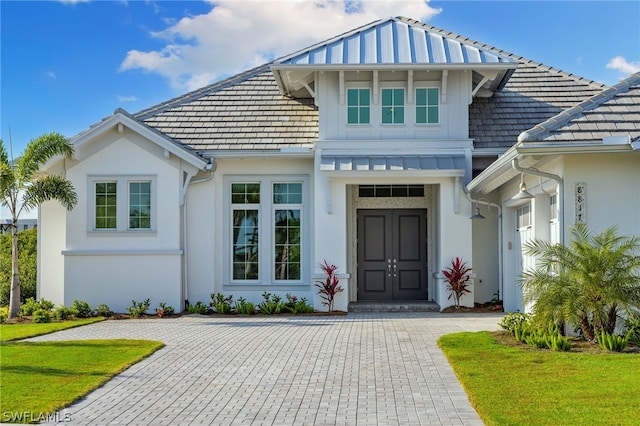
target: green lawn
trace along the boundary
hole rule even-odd
[[[526,349],[498,344],[489,332],[472,333],[468,332],[441,336],[439,343],[466,391],[472,404],[487,425],[637,425],[640,402],[640,353],[603,353],[599,354],[579,353],[567,353]]]
[[[28,323],[6,324],[0,324],[0,341],[3,342],[28,338],[76,327],[93,323],[105,320],[103,317],[92,317],[94,318],[89,318],[47,323]]]
[[[163,342],[138,340],[88,340],[84,341],[20,342],[7,342],[0,344],[0,422],[28,423],[44,419],[95,389],[117,374],[164,346]],[[2,325],[2,340],[8,340],[48,333],[56,330],[85,324],[92,321],[81,320],[46,324],[20,324]],[[59,417],[55,420],[69,421],[63,417]]]

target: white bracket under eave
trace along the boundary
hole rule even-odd
[[[327,214],[332,214],[332,183],[331,178],[326,178],[326,210]]]
[[[472,93],[472,97],[476,95],[476,94],[489,79],[489,78],[485,76],[476,86],[473,90]]]
[[[345,101],[344,79],[344,71],[340,70],[338,74],[339,74],[339,101],[340,105],[344,105]]]
[[[413,104],[413,82],[414,84],[413,75],[413,70],[408,70],[407,83],[407,101],[409,105]]]
[[[376,105],[378,104],[379,81],[379,79],[378,70],[374,70],[373,73],[373,104]]]
[[[446,104],[447,100],[448,70],[443,70],[442,73],[442,81],[441,96],[441,100],[443,104]]]
[[[454,214],[458,214],[459,212],[459,205],[460,185],[460,179],[459,177],[455,177],[454,190],[454,198],[453,202],[454,202],[453,206]]]

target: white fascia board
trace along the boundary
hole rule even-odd
[[[573,141],[565,143],[551,142],[527,142],[519,144],[516,147],[518,153],[522,155],[554,155],[584,153],[602,153],[623,152],[633,150],[631,143],[619,144],[606,144],[601,141]]]
[[[271,70],[280,72],[287,71],[299,71],[303,69],[322,71],[353,71],[394,70],[398,71],[413,70],[466,70],[470,71],[477,70],[492,70],[501,71],[505,70],[516,69],[518,65],[517,63],[499,62],[501,63],[485,63],[435,64],[428,63],[424,64],[411,64],[413,63],[399,64],[394,63],[386,64],[304,64],[275,64],[271,65]]]
[[[74,137],[70,140],[73,144],[76,150],[80,148],[102,134],[110,130],[115,126],[121,124],[125,126],[179,158],[199,169],[204,169],[208,163],[204,159],[197,156],[180,147],[164,137],[160,134],[134,119],[120,112],[117,112],[84,132]]]
[[[493,181],[498,177],[503,175],[507,171],[511,169],[511,161],[519,155],[514,146],[508,150],[488,167],[469,183],[466,186],[468,192],[481,192]]]
[[[203,152],[201,155],[206,158],[215,159],[232,159],[255,158],[314,158],[314,150],[311,148],[297,148],[287,149],[285,148],[281,150],[261,151],[246,151],[242,150],[234,151],[217,151]]]

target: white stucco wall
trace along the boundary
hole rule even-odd
[[[65,293],[64,284],[64,259],[62,252],[65,246],[66,222],[66,210],[61,204],[56,201],[50,201],[42,204],[39,210],[38,245],[38,268],[37,299],[44,298],[53,302],[57,305],[64,304],[64,297]]]
[[[405,87],[405,125],[384,125],[380,123],[381,111],[380,93],[378,93],[378,102],[374,103],[373,82],[373,75],[372,71],[344,72],[345,90],[355,84],[366,85],[371,88],[371,123],[367,125],[346,125],[346,100],[340,104],[339,79],[338,72],[325,72],[318,75],[316,101],[319,107],[319,123],[320,140],[381,140],[424,139],[428,140],[457,139],[468,139],[468,109],[471,93],[471,72],[449,71],[445,91],[442,86],[442,71],[413,71],[413,87],[439,87],[441,96],[439,125],[415,125],[415,103],[409,101],[406,71],[388,72],[384,71],[378,72],[379,90],[386,87]]]
[[[114,128],[85,143],[76,150],[76,161],[66,161],[66,177],[71,180],[78,194],[78,202],[75,208],[66,214],[58,208],[45,205],[41,214],[42,222],[45,226],[41,270],[41,295],[51,297],[57,303],[71,304],[75,299],[87,301],[92,305],[107,304],[114,312],[125,312],[133,299],[139,301],[151,298],[151,312],[161,301],[179,310],[183,308],[182,295],[181,183],[183,170],[195,170],[156,144],[131,131],[125,126],[120,133]],[[95,180],[119,180],[118,193],[118,207],[124,213],[118,216],[118,230],[95,230],[93,209],[95,204],[94,184]],[[151,200],[152,230],[128,230],[128,180],[148,180],[152,181]],[[55,231],[55,238],[47,238],[49,225],[59,227],[62,222],[63,228]]]

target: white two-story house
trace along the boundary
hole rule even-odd
[[[209,301],[210,293],[222,293],[259,302],[264,292],[304,297],[320,311],[323,307],[314,282],[324,278],[320,266],[325,260],[337,266],[344,292],[338,295],[335,309],[346,310],[352,302],[414,302],[443,308],[452,304],[440,272],[459,256],[475,271],[472,292],[463,298],[463,305],[489,301],[495,294],[513,293],[517,281],[512,259],[511,223],[505,224],[506,203],[523,177],[501,155],[514,152],[520,134],[603,91],[607,87],[412,20],[400,17],[381,20],[135,114],[120,109],[72,139],[76,149],[75,158],[52,161],[45,171],[63,174],[75,185],[80,202],[70,213],[52,201],[40,209],[39,296],[67,306],[75,299],[107,304],[115,311],[124,311],[131,301],[150,298],[154,307],[161,301],[181,309],[185,302]],[[637,174],[639,157],[629,138],[629,168]],[[487,218],[482,221],[469,220],[476,208]],[[534,155],[519,165],[527,168],[540,158]],[[540,176],[526,175],[526,183],[531,188]],[[637,186],[634,208],[639,211]]]

